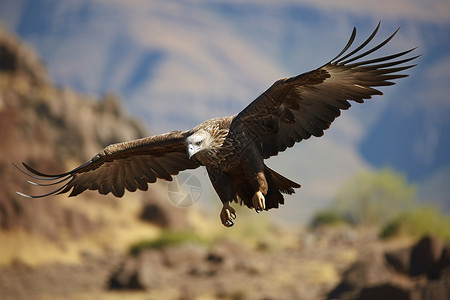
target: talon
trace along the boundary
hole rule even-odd
[[[253,206],[258,214],[259,213],[264,210],[265,210],[265,198],[261,191],[257,191],[252,198]]]
[[[220,218],[222,222],[223,225],[227,227],[230,227],[234,225],[234,221],[232,220],[236,219],[236,215],[235,211],[232,207],[227,204],[223,204],[225,205],[223,206],[220,214]]]

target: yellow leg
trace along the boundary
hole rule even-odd
[[[236,213],[234,209],[227,203],[224,203],[220,214],[220,218],[223,225],[227,227],[230,227],[234,225],[234,221],[236,218]]]
[[[265,201],[265,198],[262,192],[261,191],[257,191],[252,198],[253,206],[258,213],[266,209]]]

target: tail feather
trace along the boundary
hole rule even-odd
[[[292,181],[279,174],[266,166],[265,169],[265,176],[269,187],[268,192],[266,196],[266,209],[274,208],[278,208],[280,204],[284,204],[284,197],[281,193],[287,194],[291,194],[295,193],[294,188],[300,188],[300,184]]]
[[[268,185],[268,191],[265,196],[266,204],[266,210],[273,208],[278,208],[280,204],[284,204],[284,198],[283,194],[290,194],[288,195],[295,193],[294,188],[301,188],[300,184],[292,181],[272,170],[266,166],[265,169],[265,175]],[[234,199],[242,205],[243,204],[250,208],[253,208],[252,198],[254,194],[254,189],[250,183],[247,180],[235,182],[235,187],[238,199]]]
[[[299,188],[302,186],[301,185],[297,183],[290,180],[266,166],[266,172],[270,173],[273,180],[279,191],[282,193],[291,195],[291,194],[295,193],[294,187],[295,188]]]

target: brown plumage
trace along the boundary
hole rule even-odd
[[[59,188],[48,194],[37,196],[20,195],[33,198],[70,192],[69,196],[75,196],[88,189],[97,190],[102,194],[112,193],[118,197],[123,197],[124,191],[147,190],[148,184],[155,182],[157,178],[172,180],[172,176],[184,170],[205,166],[213,185],[223,204],[220,216],[224,226],[233,226],[236,215],[229,202],[239,202],[258,211],[276,208],[285,201],[282,194],[292,194],[300,185],[286,178],[265,166],[264,160],[279,153],[299,142],[312,136],[322,136],[340,112],[350,107],[349,100],[361,103],[375,95],[383,95],[376,87],[393,85],[392,80],[408,76],[398,73],[414,66],[404,64],[418,57],[401,58],[414,49],[378,58],[362,61],[357,61],[378,50],[391,40],[398,30],[380,44],[360,54],[377,33],[380,23],[376,28],[366,41],[352,51],[346,53],[354,40],[356,33],[354,28],[348,44],[335,58],[318,69],[293,77],[279,80],[237,115],[209,120],[188,131],[175,131],[155,136],[108,146],[87,162],[67,173],[50,175],[39,172],[24,163],[23,166],[32,174],[22,171],[35,179],[51,180],[51,184],[36,184],[45,185],[62,184]]]

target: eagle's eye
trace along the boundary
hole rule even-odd
[[[195,143],[196,146],[200,146],[201,145],[201,141],[199,141]]]

